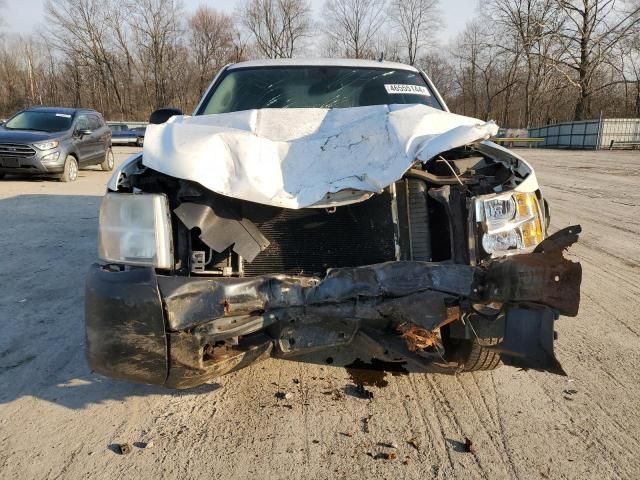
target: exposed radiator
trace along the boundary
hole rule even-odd
[[[395,260],[394,224],[392,218],[392,200],[390,192],[386,191],[360,203],[339,207],[332,213],[324,209],[281,210],[273,217],[263,222],[255,222],[261,232],[272,243],[250,263],[244,261],[244,273],[247,277],[273,273],[323,275],[328,268],[357,266]]]

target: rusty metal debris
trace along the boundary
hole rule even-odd
[[[414,352],[427,349],[439,343],[439,329],[448,324],[460,319],[461,315],[461,311],[459,306],[448,306],[446,309],[446,318],[436,325],[432,330],[428,330],[416,324],[408,322],[403,323],[398,326],[397,330],[401,335],[402,338],[406,341],[408,350]]]
[[[438,336],[436,332],[427,330],[415,324],[409,323],[400,324],[397,329],[400,333],[402,338],[406,341],[408,350],[414,352],[426,349],[436,344],[438,340]]]

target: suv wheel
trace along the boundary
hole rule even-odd
[[[114,167],[114,157],[113,152],[111,148],[110,148],[106,151],[104,160],[100,165],[100,166],[103,171],[112,171]]]
[[[138,137],[136,141],[136,146],[141,147],[143,147],[144,139],[142,137]]]
[[[6,175],[6,173],[4,173],[0,172],[0,180],[2,180]]]
[[[61,175],[60,180],[62,182],[72,182],[76,180],[78,176],[78,170],[79,170],[77,161],[74,156],[68,155],[65,161],[63,174]]]

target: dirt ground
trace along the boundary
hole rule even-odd
[[[83,300],[85,271],[95,258],[98,207],[109,174],[97,170],[83,171],[76,183],[9,178],[0,184],[0,478],[289,478],[468,478],[640,478],[640,152],[575,152],[520,150],[535,166],[552,210],[552,230],[580,222],[585,232],[571,253],[582,262],[584,273],[581,310],[578,318],[562,318],[557,324],[556,352],[569,377],[503,368],[494,372],[453,376],[411,374],[387,377],[387,387],[373,388],[373,400],[326,393],[342,392],[351,381],[344,368],[271,360],[219,379],[217,383],[188,391],[174,391],[106,379],[90,373],[84,359]],[[124,442],[153,442],[146,449],[133,446],[130,455],[118,455],[108,446]],[[380,452],[396,453],[397,459],[373,459]],[[464,452],[465,437],[473,441],[475,453]],[[118,162],[135,150],[120,148],[117,154]],[[291,392],[290,399],[276,399],[276,392]]]

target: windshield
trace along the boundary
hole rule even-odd
[[[196,114],[212,114],[264,108],[343,108],[374,105],[395,104],[423,104],[439,109],[443,109],[419,72],[376,68],[314,67],[271,67],[231,70],[227,72]]]
[[[5,123],[5,128],[13,130],[29,130],[51,132],[59,132],[67,130],[71,128],[72,120],[72,115],[64,113],[29,111],[25,111],[19,113]]]

